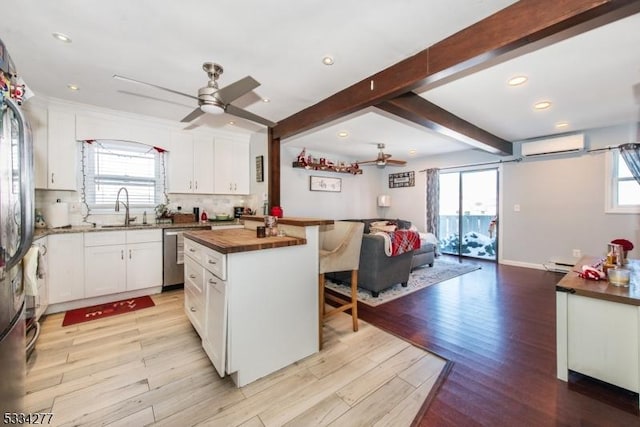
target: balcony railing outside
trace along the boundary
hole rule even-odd
[[[494,215],[470,215],[462,215],[463,234],[462,243],[460,248],[461,255],[486,259],[496,260],[496,234],[495,229],[490,237],[489,228]],[[439,245],[441,253],[453,254],[458,255],[459,235],[459,215],[439,215]]]

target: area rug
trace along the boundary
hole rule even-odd
[[[357,297],[358,301],[370,306],[377,306],[402,297],[437,283],[480,269],[480,265],[468,263],[463,264],[442,260],[436,260],[433,267],[426,266],[415,269],[410,276],[407,287],[403,287],[399,284],[393,286],[379,293],[379,296],[374,298],[368,290],[358,288],[358,293]],[[327,279],[325,283],[325,287],[344,295],[350,296],[350,286],[338,284]]]
[[[107,303],[66,311],[62,326],[67,326],[88,321],[130,312],[154,306],[153,300],[148,296],[143,296],[124,300]]]

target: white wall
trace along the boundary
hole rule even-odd
[[[605,161],[609,151],[591,154],[564,155],[525,160],[517,163],[505,163],[501,165],[499,240],[501,263],[537,267],[554,259],[573,260],[572,249],[580,249],[583,254],[603,255],[608,242],[615,238],[627,238],[640,248],[640,214],[605,214]],[[392,196],[392,206],[387,217],[397,217],[409,219],[423,231],[425,224],[425,197],[426,175],[417,171],[428,168],[465,165],[484,162],[511,159],[476,151],[467,151],[410,162],[405,168],[386,169],[379,183],[381,189],[387,186],[388,173],[409,170],[416,170],[416,187],[383,190]],[[619,145],[633,140],[635,134],[630,127],[621,126],[590,131],[586,132],[587,147],[591,149]],[[520,204],[521,212],[514,212],[514,204]],[[640,251],[635,249],[630,256],[640,256]],[[515,152],[519,153],[519,144],[515,144]]]
[[[332,219],[364,218],[377,216],[376,200],[378,193],[380,172],[374,168],[366,168],[362,175],[355,175],[342,173],[308,170],[300,168],[293,168],[292,164],[296,159],[300,149],[282,145],[280,170],[281,176],[281,203],[285,216],[308,217]],[[309,186],[310,176],[324,176],[342,179],[342,192],[328,192],[310,191]],[[321,157],[326,154],[313,151],[314,157]],[[331,155],[325,156],[332,159]]]

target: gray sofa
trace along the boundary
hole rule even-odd
[[[359,221],[365,224],[359,264],[358,279],[358,286],[371,292],[372,296],[377,297],[380,291],[399,283],[403,286],[407,286],[410,273],[417,266],[426,264],[433,265],[435,247],[429,243],[431,250],[425,247],[424,251],[419,254],[419,258],[414,261],[414,253],[420,251],[412,251],[396,256],[386,256],[384,248],[384,239],[381,235],[369,234],[371,222],[382,221],[386,219],[374,218],[372,219],[352,219],[346,221]],[[350,272],[338,272],[336,273],[327,273],[327,278],[340,283],[350,283]],[[392,220],[397,223],[398,229],[407,229],[411,226],[411,222],[402,220]]]

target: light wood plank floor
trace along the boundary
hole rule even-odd
[[[26,405],[29,412],[54,412],[52,426],[102,425],[113,426],[165,425],[170,426],[299,426],[326,425],[401,426],[410,424],[445,366],[444,360],[362,321],[358,333],[352,332],[350,316],[343,314],[335,316],[325,324],[325,344],[322,351],[244,387],[236,388],[229,377],[220,378],[202,350],[199,338],[183,313],[183,291],[179,290],[152,296],[157,306],[126,314],[66,327],[61,326],[63,313],[48,316],[43,323],[42,333],[28,371]]]

